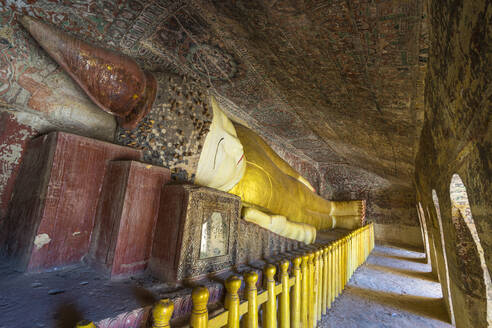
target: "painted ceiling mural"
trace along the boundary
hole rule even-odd
[[[129,0],[0,0],[0,104],[37,111],[51,111],[54,102],[82,99],[80,94],[71,94],[69,98],[63,88],[53,93],[54,88],[69,83],[57,65],[48,58],[16,22],[16,15],[25,14],[40,18],[89,41],[124,53],[134,58],[148,70],[170,70],[202,80],[216,93],[219,101],[233,117],[246,123],[286,152],[313,163],[309,172],[327,165],[341,165],[335,172],[345,171],[345,176],[357,176],[361,169],[374,177],[365,179],[363,185],[376,176],[409,189],[412,184],[415,144],[422,118],[422,99],[418,95],[423,87],[422,65],[426,62],[426,42],[423,38],[423,0],[342,1],[338,0],[220,0],[215,1]],[[322,186],[337,180],[322,171],[317,184],[327,196],[334,196]]]

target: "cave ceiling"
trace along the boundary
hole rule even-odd
[[[396,1],[309,1],[297,0],[177,1],[158,0],[78,1],[44,0],[18,1],[0,0],[2,20],[9,15],[29,14],[56,25],[69,32],[99,45],[112,48],[133,57],[148,70],[171,70],[200,79],[207,83],[232,116],[246,122],[271,141],[284,143],[321,165],[328,164],[352,165],[399,183],[411,184],[416,140],[422,119],[422,67],[426,59],[426,47],[422,41],[423,3],[418,0]]]

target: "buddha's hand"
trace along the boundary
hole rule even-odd
[[[255,208],[249,207],[243,207],[242,212],[242,218],[247,221],[259,225],[264,228],[270,230],[270,227],[272,224],[271,216]]]
[[[243,219],[256,224],[283,237],[297,240],[308,244],[314,242],[316,235],[316,229],[312,226],[305,224],[293,222],[289,221],[285,216],[279,215],[269,215],[255,208],[247,207],[243,207],[242,214]]]
[[[330,215],[335,216],[357,216],[361,218],[365,217],[366,204],[366,200],[355,200],[351,201],[331,201],[331,210]]]

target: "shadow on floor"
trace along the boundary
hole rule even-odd
[[[56,328],[74,328],[77,323],[83,319],[82,313],[79,310],[74,303],[70,302],[59,305],[57,309],[54,316],[56,321]]]
[[[433,298],[409,295],[404,295],[396,293],[385,292],[357,287],[355,286],[349,286],[350,293],[366,300],[394,308],[396,310],[400,310],[410,312],[419,315],[449,323],[450,321],[442,298]]]
[[[425,264],[428,262],[426,257],[416,257],[408,256],[410,257],[394,255],[389,253],[378,251],[373,251],[371,255],[385,257],[393,259],[408,261]]]
[[[371,264],[368,263],[366,266],[368,269],[382,271],[387,273],[400,275],[400,276],[404,277],[408,277],[412,278],[425,280],[433,282],[438,282],[437,278],[436,278],[432,272],[424,272],[402,269],[398,268],[379,265]]]

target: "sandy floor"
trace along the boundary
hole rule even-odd
[[[445,308],[440,285],[431,273],[430,265],[425,263],[425,254],[387,246],[377,246],[373,251],[365,264],[358,269],[354,274],[342,295],[337,298],[332,307],[318,326],[335,328],[354,327],[396,327],[401,328],[408,327],[412,328],[421,327],[452,327]]]

